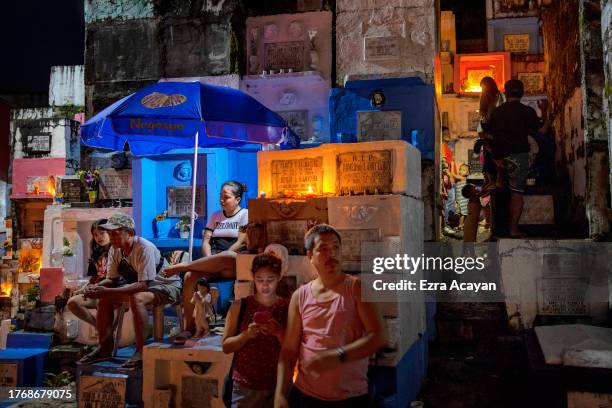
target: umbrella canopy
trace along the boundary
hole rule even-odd
[[[81,128],[81,141],[86,146],[116,150],[123,150],[124,144],[128,143],[133,154],[138,155],[159,154],[173,149],[194,147],[196,132],[200,135],[198,142],[198,147],[219,147],[237,145],[248,143],[283,143],[288,147],[298,147],[299,140],[278,114],[270,110],[249,95],[239,90],[208,85],[197,82],[159,82],[136,92],[116,102],[100,112],[85,123]]]
[[[299,146],[299,139],[288,127],[281,117],[244,92],[229,88],[206,85],[199,82],[159,82],[136,92],[114,103],[87,121],[81,128],[81,140],[83,144],[92,147],[122,151],[125,144],[129,144],[131,152],[136,155],[160,154],[174,149],[194,147],[194,163],[192,193],[192,212],[190,226],[189,252],[192,257],[194,223],[195,195],[197,171],[197,147],[222,147],[239,146],[249,143],[280,143],[282,147],[291,148]]]

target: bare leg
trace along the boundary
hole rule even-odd
[[[96,327],[96,320],[94,316],[89,310],[97,308],[97,301],[94,299],[85,299],[83,295],[79,294],[72,297],[68,300],[67,306],[70,311],[78,318],[95,327]]]
[[[518,228],[518,223],[523,210],[523,194],[511,190],[510,203],[510,236],[516,236],[521,234]]]
[[[153,304],[156,295],[149,291],[144,291],[142,292],[138,292],[130,296],[130,308],[131,308],[134,320],[134,328],[136,336],[136,345],[137,353],[142,353],[142,352],[147,335],[147,326],[148,320],[147,305]]]
[[[220,253],[206,257],[201,258],[191,262],[186,263],[182,263],[166,268],[165,275],[168,276],[183,272],[187,272],[189,271],[198,273],[198,277],[219,277],[231,279],[235,278],[236,267],[235,263],[236,253],[232,251],[225,251]]]
[[[113,348],[113,332],[114,312],[115,308],[128,300],[128,296],[122,296],[113,295],[109,296],[105,296],[99,299],[96,323],[99,339],[100,349],[110,353]]]

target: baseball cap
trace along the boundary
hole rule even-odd
[[[133,231],[135,230],[135,223],[132,217],[128,215],[121,213],[116,213],[109,218],[105,224],[98,225],[100,229],[101,228],[107,230],[115,230],[121,228],[129,229]]]

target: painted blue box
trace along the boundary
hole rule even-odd
[[[529,43],[528,54],[539,54],[543,53],[543,40],[540,34],[538,17],[526,17],[522,18],[510,18],[487,20],[487,40],[489,52],[495,52],[506,51],[504,45],[504,36],[509,35],[514,35],[527,34],[529,37]]]
[[[429,335],[425,334],[416,341],[403,356],[394,368],[393,367],[370,365],[368,375],[370,382],[374,387],[378,404],[376,405],[387,408],[408,407],[411,401],[415,400],[426,378],[428,362],[428,341]]]
[[[181,239],[174,225],[181,219],[178,215],[159,223],[155,221],[155,217],[167,210],[168,188],[173,187],[185,188],[192,185],[191,175],[193,171],[193,151],[183,150],[167,154],[132,159],[133,206],[140,210],[134,212],[137,233],[156,244],[163,252],[178,249],[187,249],[189,239]],[[248,189],[242,202],[243,206],[247,205],[249,194],[252,198],[257,196],[257,153],[261,148],[259,144],[245,144],[240,147],[232,148],[207,148],[198,150],[197,186],[203,188],[204,202],[198,201],[195,207],[203,210],[196,222],[194,238],[194,258],[201,256],[200,251],[202,234],[207,219],[214,212],[220,209],[219,194],[222,183],[228,180],[236,180],[245,183]]]
[[[52,333],[39,333],[19,331],[7,334],[7,348],[0,351],[0,364],[17,364],[17,375],[16,382],[17,386],[42,386],[44,379],[44,365],[52,339]]]
[[[333,88],[330,93],[330,114],[331,136],[332,142],[352,143],[360,141],[358,137],[359,112],[400,111],[401,129],[393,130],[400,133],[399,137],[418,148],[424,159],[434,159],[435,131],[434,125],[435,119],[435,91],[433,86],[425,84],[421,78],[414,77],[389,79],[348,81],[343,88]]]

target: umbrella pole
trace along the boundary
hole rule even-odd
[[[198,164],[197,157],[197,151],[199,144],[199,132],[196,132],[195,136],[194,155],[193,176],[192,197],[190,223],[189,253],[189,261],[191,262],[193,259],[193,251],[194,231],[194,227],[195,221],[194,217],[195,213],[196,188]]]

